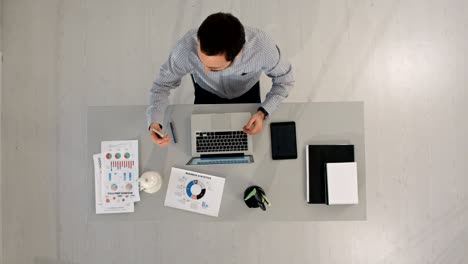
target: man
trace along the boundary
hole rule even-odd
[[[150,104],[147,110],[147,120],[151,138],[154,143],[161,146],[167,145],[170,140],[169,134],[162,138],[157,135],[154,130],[162,132],[161,124],[164,120],[164,114],[167,107],[170,90],[179,86],[183,76],[191,73],[195,88],[195,104],[236,103],[259,103],[260,106],[243,128],[244,133],[255,134],[262,130],[263,120],[275,110],[288,93],[294,84],[291,65],[282,58],[279,49],[266,33],[257,29],[248,27],[244,28],[238,19],[229,13],[216,13],[207,17],[198,29],[190,30],[176,45],[170,54],[168,59],[161,67],[159,75],[154,82],[150,94]],[[267,94],[264,102],[260,104],[260,92],[259,81],[262,71],[272,79],[272,88]]]

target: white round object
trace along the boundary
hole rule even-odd
[[[139,179],[138,181],[140,185],[140,190],[142,190],[146,192],[147,193],[154,193],[158,191],[161,187],[162,183],[162,179],[161,175],[157,172],[153,171],[148,171],[144,173],[143,173]]]

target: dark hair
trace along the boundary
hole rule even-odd
[[[198,30],[197,35],[200,44],[200,48],[203,53],[209,56],[224,54],[227,61],[232,61],[241,50],[245,42],[245,33],[244,28],[238,19],[231,14],[227,13],[223,13],[216,13],[209,16],[204,20]]]

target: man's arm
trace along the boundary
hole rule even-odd
[[[261,105],[266,111],[270,115],[277,109],[279,105],[288,95],[290,90],[294,85],[295,81],[293,76],[291,64],[282,58],[281,53],[279,49],[269,37],[267,37],[267,44],[263,52],[266,59],[266,63],[264,67],[265,74],[272,79],[272,87],[268,93],[267,93],[265,101]]]
[[[188,56],[189,48],[185,43],[188,34],[180,40],[170,54],[168,60],[161,66],[159,74],[153,83],[152,87],[150,90],[149,105],[146,112],[147,122],[147,127],[150,127],[153,122],[160,124],[163,124],[165,111],[169,103],[168,98],[171,90],[179,86],[181,82],[182,77],[190,71],[188,63]]]
[[[262,51],[264,66],[262,67],[267,76],[272,77],[272,87],[266,96],[266,98],[257,112],[251,116],[251,118],[243,128],[244,132],[251,135],[258,133],[263,129],[263,121],[265,117],[271,115],[276,110],[279,105],[288,95],[290,90],[294,85],[294,81],[291,64],[282,59],[280,51],[274,42],[265,34],[265,42]]]

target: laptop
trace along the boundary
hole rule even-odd
[[[186,165],[201,165],[224,164],[240,164],[253,162],[253,151],[252,136],[247,134],[242,131],[243,126],[247,123],[251,116],[247,111],[240,113],[212,114],[192,114],[191,119],[191,148],[192,158]]]

